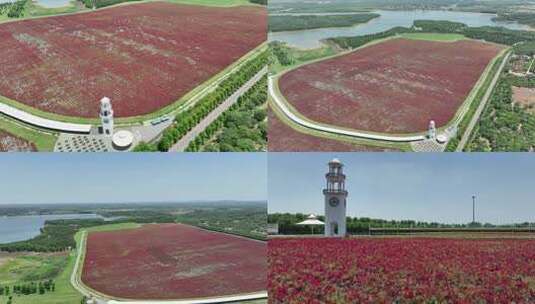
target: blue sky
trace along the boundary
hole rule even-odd
[[[190,153],[168,154],[141,154],[137,153],[115,154],[77,154],[16,153],[0,155],[0,204],[25,203],[117,202],[140,202],[206,200],[267,200],[266,183],[266,155],[262,153]]]
[[[471,195],[476,194],[476,221],[500,224],[527,221],[535,222],[535,156],[531,154],[507,153],[485,153],[481,154],[459,153],[446,154],[386,153],[271,153],[268,160],[269,212],[297,212],[323,214],[323,196],[321,192],[325,184],[324,175],[327,169],[327,162],[336,156],[344,162],[347,178],[346,187],[349,192],[348,203],[348,214],[352,216],[391,219],[409,219],[441,222],[446,223],[466,223],[471,221],[472,212]]]

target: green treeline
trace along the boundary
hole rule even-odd
[[[174,124],[164,131],[159,142],[155,145],[143,143],[137,146],[134,151],[138,152],[149,151],[153,151],[157,150],[163,152],[167,151],[179,140],[185,135],[210,113],[215,109],[263,68],[267,65],[268,57],[268,52],[264,51],[242,66],[219,84],[217,88],[203,98],[190,108],[180,113],[176,116]]]
[[[266,7],[268,3],[266,2],[269,0],[249,0],[249,2],[262,5],[266,5]]]
[[[529,12],[507,12],[505,13],[501,13],[496,17],[493,18],[494,21],[519,22],[518,23],[527,25],[533,27],[535,27],[535,13]]]
[[[193,152],[201,150],[208,152],[250,152],[266,150],[267,136],[266,112],[265,105],[267,98],[267,78],[265,75],[261,80],[245,93],[243,96],[239,97],[237,102],[221,115],[190,143],[186,150],[188,152]],[[205,144],[214,139],[215,134],[215,141]]]
[[[10,289],[10,286],[0,286],[0,296],[19,295],[27,295],[38,294],[42,295],[48,292],[55,292],[55,282],[52,280],[44,280],[46,281],[32,282],[28,283],[14,284]]]
[[[490,224],[475,223],[465,224],[446,224],[435,222],[426,222],[410,220],[392,220],[374,219],[366,217],[346,217],[347,232],[350,234],[368,234],[371,228],[483,228],[492,228],[501,227]],[[311,234],[313,229],[309,226],[299,226],[295,224],[306,220],[308,215],[300,213],[293,214],[289,213],[274,213],[268,215],[268,223],[273,224],[278,224],[278,229],[280,234]],[[313,228],[315,234],[319,234],[323,233],[323,226],[317,226]],[[530,223],[515,224],[514,227],[522,228],[529,227]],[[324,216],[317,216],[320,221],[325,221]]]
[[[269,16],[269,30],[273,32],[284,31],[291,31],[332,27],[346,27],[368,22],[369,21],[380,16],[379,14],[369,13],[362,13],[364,14],[342,15],[305,15]]]
[[[7,15],[7,17],[12,18],[18,18],[23,17],[25,13],[25,9],[28,2],[28,0],[22,0],[14,2],[2,3],[0,5],[0,15]]]
[[[518,55],[523,55],[534,56],[535,54],[535,41],[530,41],[526,42],[520,43],[514,46],[514,53]]]

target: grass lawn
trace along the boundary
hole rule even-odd
[[[48,8],[44,7],[32,2],[29,2],[26,7],[25,17],[29,17],[48,16],[54,15],[72,13],[78,12],[83,10],[87,10],[82,4],[72,0],[69,4],[63,7],[52,8]]]
[[[31,142],[34,143],[38,151],[53,151],[54,147],[57,137],[50,133],[41,132],[36,129],[29,127],[24,126],[12,119],[7,117],[0,114],[0,129],[7,132]]]
[[[0,285],[11,285],[20,282],[42,281],[43,280],[52,279],[57,276],[66,265],[68,257],[63,254],[46,254],[36,253],[34,254],[15,254],[11,257],[8,257],[6,262],[0,266]]]
[[[458,34],[451,34],[431,33],[405,33],[400,35],[401,37],[409,39],[420,40],[440,41],[443,42],[453,42],[461,40],[466,39],[466,37],[462,35]]]

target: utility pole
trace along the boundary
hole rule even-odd
[[[473,219],[472,223],[475,224],[475,200],[476,196],[474,195],[472,196],[473,206]]]

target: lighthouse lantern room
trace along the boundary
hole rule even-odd
[[[343,172],[343,164],[338,159],[334,159],[328,163],[329,171],[326,175],[326,187],[323,191],[325,199],[325,236],[331,237],[332,236],[346,236],[346,215],[347,201],[346,201],[348,193],[345,189],[345,179],[346,177]]]

